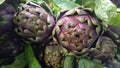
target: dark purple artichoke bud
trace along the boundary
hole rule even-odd
[[[118,60],[114,59],[111,60],[104,63],[105,68],[120,68],[120,62]]]
[[[100,24],[96,18],[93,18],[95,17],[91,15],[92,12],[86,9],[78,8],[73,9],[68,11],[66,11],[62,13],[61,14],[57,22],[53,31],[53,36],[55,37],[54,40],[61,44],[64,47],[71,51],[75,52],[79,52],[87,50],[94,42],[100,33],[101,27],[100,29]]]
[[[67,50],[61,46],[56,44],[50,44],[46,46],[44,52],[44,59],[48,67],[53,68],[59,68],[63,67],[64,57],[65,57],[65,53],[67,53]]]
[[[12,33],[12,32],[14,29],[13,18],[13,14],[14,16],[15,11],[14,7],[8,4],[5,3],[1,5],[0,8],[0,36],[4,34],[5,33],[10,33],[8,34]]]
[[[100,36],[96,44],[95,48],[91,48],[89,51],[89,56],[94,59],[98,59],[102,61],[108,60],[109,59],[114,58],[117,53],[117,45],[113,42],[111,38],[104,36]]]
[[[14,21],[17,26],[16,31],[19,35],[32,42],[44,42],[42,41],[48,38],[46,37],[49,37],[52,32],[52,30],[55,24],[54,17],[53,18],[52,14],[48,13],[43,7],[32,3],[27,3],[29,4],[22,4],[20,7],[19,11],[16,13]]]
[[[3,42],[0,43],[0,58],[11,57],[13,57],[21,53],[22,51],[23,53],[23,45],[24,45],[23,41],[19,38],[11,38],[13,39],[8,39],[3,41]]]
[[[120,46],[120,29],[119,31],[120,27],[118,26],[113,26],[109,25],[108,28],[108,29],[104,34],[109,37],[119,46]]]

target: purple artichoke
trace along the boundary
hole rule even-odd
[[[16,26],[16,31],[19,35],[28,40],[31,42],[36,42],[34,43],[42,42],[49,37],[52,32],[52,30],[55,24],[54,18],[51,13],[47,12],[47,10],[46,10],[41,6],[31,3],[27,3],[29,4],[22,4],[20,7],[19,11],[15,14],[15,18],[14,21],[17,27]]]
[[[23,52],[23,45],[24,45],[23,41],[19,38],[11,38],[13,39],[8,39],[1,42],[0,45],[0,58],[13,57],[14,57],[19,54]]]
[[[0,36],[4,34],[5,33],[11,34],[14,29],[13,18],[13,14],[14,16],[15,11],[14,7],[9,4],[5,3],[1,5],[0,8]]]
[[[120,68],[120,62],[118,60],[114,59],[110,60],[112,61],[106,61],[108,62],[104,63],[105,68]]]
[[[84,51],[88,49],[90,48],[88,47],[92,47],[91,46],[97,38],[100,33],[101,29],[100,22],[98,22],[98,20],[92,15],[91,14],[92,12],[86,9],[78,8],[74,8],[76,9],[69,10],[62,13],[60,14],[63,14],[59,16],[61,17],[59,17],[54,29],[52,35],[53,33],[54,38],[52,38],[64,47],[73,52],[78,53],[79,51],[79,53]]]
[[[117,53],[117,45],[113,42],[111,38],[104,36],[100,36],[97,42],[95,47],[90,49],[89,52],[88,52],[90,57],[94,59],[98,59],[103,61],[108,60],[112,58],[114,58]]]

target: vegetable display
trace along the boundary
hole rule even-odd
[[[118,0],[12,0],[14,1],[8,0],[1,0],[0,3],[0,68],[120,68],[120,21],[119,16],[120,18],[120,1]]]

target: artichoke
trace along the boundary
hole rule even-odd
[[[104,64],[105,68],[120,68],[120,62],[118,60],[114,59],[112,59],[112,60],[105,63]]]
[[[117,53],[117,46],[112,40],[112,39],[106,36],[100,36],[96,44],[95,48],[91,48],[89,51],[89,56],[94,59],[100,59],[98,60],[105,61],[111,59],[115,57]]]
[[[67,50],[65,49],[61,46],[57,44],[51,43],[47,45],[44,50],[44,59],[46,63],[47,66],[51,68],[62,68],[63,66],[64,59],[65,55],[66,52],[67,54]]]
[[[14,16],[15,11],[14,7],[9,4],[5,3],[1,5],[0,8],[0,36],[4,34],[5,33],[11,34],[14,29],[13,18],[13,14]]]
[[[81,53],[83,53],[87,51],[93,44],[99,35],[101,31],[101,24],[95,17],[95,16],[90,10],[81,8],[75,8],[73,9],[61,12],[59,16],[58,15],[58,19],[52,34],[54,38],[52,38],[64,47],[68,49],[69,51],[80,54]]]
[[[53,18],[52,13],[48,12],[47,13],[47,9],[50,9],[46,7],[48,6],[44,6],[44,9],[43,7],[33,3],[28,3],[26,4],[21,4],[21,5],[18,12],[15,14],[15,18],[14,21],[17,27],[15,28],[17,29],[15,29],[18,34],[27,40],[34,43],[42,42],[49,37],[55,24],[54,17]]]
[[[0,58],[14,57],[19,54],[23,52],[23,45],[24,45],[23,41],[19,38],[13,38],[11,39],[7,39],[0,43]]]
[[[13,57],[17,55],[23,51],[23,46],[22,48],[23,43],[22,45],[22,40],[19,40],[21,39],[16,36],[14,38],[13,35],[15,35],[14,32],[14,28],[13,17],[15,12],[15,8],[11,5],[7,3],[3,3],[0,7],[0,58],[4,58]]]

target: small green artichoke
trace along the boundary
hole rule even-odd
[[[53,68],[62,68],[63,66],[63,65],[65,54],[67,51],[67,50],[60,45],[54,44],[53,43],[48,45],[47,45],[44,50],[44,59],[48,67]]]

